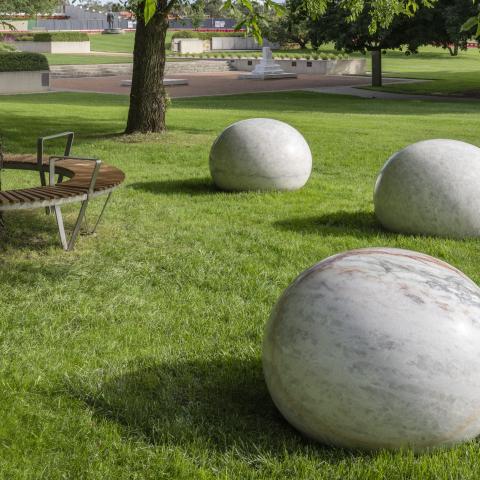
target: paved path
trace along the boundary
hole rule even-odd
[[[212,96],[248,93],[270,92],[300,90],[330,94],[347,95],[369,99],[416,100],[441,101],[474,101],[479,99],[407,94],[402,94],[368,90],[357,88],[370,85],[370,76],[350,76],[300,75],[295,79],[280,79],[264,81],[248,80],[241,80],[237,77],[243,72],[232,71],[228,72],[194,73],[169,75],[168,78],[188,79],[189,85],[173,86],[166,87],[171,98],[183,98],[203,96]],[[119,76],[72,78],[51,78],[51,88],[55,91],[67,91],[120,94],[129,95],[130,88],[121,85],[122,80],[129,79],[128,75]],[[426,80],[390,78],[384,78],[384,84],[421,82]]]
[[[330,94],[347,95],[369,99],[412,100],[421,100],[445,102],[446,101],[475,101],[480,99],[475,98],[447,96],[395,93],[383,91],[377,91],[359,88],[370,84],[360,83],[362,84],[343,86],[344,85],[337,86],[317,87],[304,89],[306,90],[321,93]],[[384,84],[392,84],[419,83],[428,81],[429,80],[413,79],[391,78],[383,78]]]
[[[189,86],[171,86],[167,87],[170,96],[174,98],[223,95],[247,93],[280,91],[303,90],[318,91],[329,88],[336,89],[329,93],[340,93],[339,88],[346,88],[356,85],[369,85],[370,77],[354,76],[300,75],[295,79],[280,79],[264,81],[252,80],[239,80],[239,75],[243,72],[232,71],[228,72],[195,73],[170,75],[167,78],[183,78],[189,80]],[[51,88],[56,91],[68,91],[125,94],[129,94],[131,88],[121,86],[121,81],[130,78],[126,75],[121,76],[68,78],[51,78]],[[386,83],[392,81],[387,78]]]

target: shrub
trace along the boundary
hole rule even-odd
[[[15,46],[9,43],[6,43],[0,42],[0,52],[11,52],[16,50]]]
[[[36,71],[49,70],[48,60],[44,55],[36,53],[24,52],[0,52],[0,72],[32,71]]]
[[[18,32],[10,31],[6,31],[4,32],[0,32],[0,41],[16,41],[20,39],[28,40],[32,41],[33,39],[33,34],[27,34]]]
[[[87,34],[82,32],[41,32],[33,35],[33,41],[38,42],[49,42],[53,41],[62,42],[74,42],[89,41],[89,38]]]

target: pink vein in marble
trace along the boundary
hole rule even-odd
[[[460,442],[477,436],[480,431],[480,289],[464,274],[447,263],[421,253],[390,248],[374,248],[347,252],[328,258],[301,274],[284,293],[276,304],[266,328],[263,356],[264,375],[273,400],[286,419],[304,434],[324,443],[345,447],[367,449],[412,447],[417,450]]]

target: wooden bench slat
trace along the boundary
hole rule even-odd
[[[14,204],[24,208],[31,204],[33,209],[40,204],[55,204],[58,200],[73,201],[80,200],[87,195],[95,165],[86,161],[70,159],[61,159],[56,162],[55,170],[57,174],[69,177],[69,180],[50,186],[41,186],[0,192],[0,211],[4,205],[13,208]],[[125,179],[125,174],[114,166],[101,164],[94,189],[94,194],[113,189],[120,185]],[[5,169],[14,169],[43,170],[48,177],[49,161],[47,157],[43,158],[41,167],[38,165],[36,155],[9,155],[4,158],[3,165]]]

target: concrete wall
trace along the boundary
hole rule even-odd
[[[178,48],[178,52],[183,54],[188,53],[204,53],[204,41],[200,39],[178,39],[177,48]]]
[[[211,50],[260,50],[264,46],[268,46],[274,49],[279,48],[279,45],[265,40],[262,45],[258,44],[254,38],[250,37],[245,37],[212,37],[211,42]]]
[[[90,53],[90,41],[74,42],[42,42],[24,41],[15,42],[15,47],[21,51],[41,53],[73,53],[71,54],[80,53]]]
[[[29,93],[43,92],[49,90],[49,71],[37,71],[35,72],[0,72],[0,94]]]
[[[284,71],[288,73],[309,74],[331,75],[352,74],[358,75],[366,73],[366,59],[340,60],[279,60],[275,59],[275,63],[281,66]],[[229,61],[232,69],[243,71],[252,71],[259,62],[260,64],[260,59],[233,59]]]
[[[88,77],[117,76],[123,75],[130,76],[132,73],[132,64],[102,64],[98,65],[54,65],[50,66],[51,77],[71,78]],[[231,70],[230,64],[228,60],[199,60],[195,61],[166,62],[165,71],[166,76],[175,74],[192,73],[219,72]]]
[[[210,40],[192,39],[188,39],[177,38],[172,39],[171,48],[173,52],[182,53],[200,53],[207,52],[211,50],[210,45]]]

